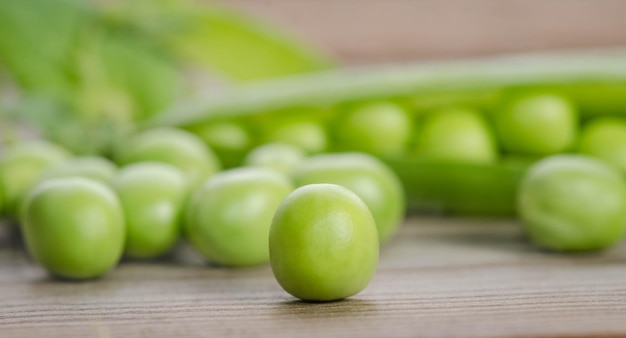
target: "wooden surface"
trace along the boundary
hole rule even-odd
[[[27,258],[22,248],[0,235],[0,337],[172,337],[258,336],[263,337],[437,337],[452,336],[475,337],[543,337],[626,336],[626,244],[601,254],[563,255],[539,251],[526,243],[518,226],[514,222],[413,218],[404,227],[398,237],[383,250],[378,271],[368,289],[348,300],[324,304],[309,304],[296,301],[280,289],[267,266],[247,269],[231,269],[208,267],[186,247],[168,261],[157,263],[126,262],[102,279],[82,283],[55,281]],[[299,0],[222,0],[270,19],[319,45],[346,63],[374,63],[445,57],[469,56],[528,50],[626,45],[626,0],[557,0],[535,1],[499,0]]]
[[[528,245],[515,222],[453,219],[411,218],[396,239],[383,250],[378,271],[368,288],[348,300],[323,304],[301,303],[288,295],[276,284],[268,266],[245,269],[228,269],[207,266],[185,247],[167,262],[155,263],[125,262],[104,278],[88,282],[63,282],[50,279],[40,268],[27,259],[22,249],[4,239],[0,251],[0,337],[38,336],[79,337],[255,336],[262,337],[440,337],[451,336],[476,337],[517,337],[626,336],[626,244],[600,254],[568,255],[542,252]]]

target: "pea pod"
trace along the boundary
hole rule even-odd
[[[521,163],[493,164],[455,163],[426,160],[400,159],[388,159],[384,161],[393,169],[400,179],[407,194],[407,205],[409,210],[437,214],[452,214],[492,216],[513,216],[516,210],[515,199],[516,188],[529,165]]]
[[[504,89],[532,89],[557,91],[569,95],[580,106],[584,114],[613,113],[626,110],[626,48],[612,50],[543,54],[487,58],[478,60],[436,62],[420,64],[347,69],[294,76],[246,86],[223,97],[198,102],[184,103],[173,108],[148,121],[145,125],[171,125],[184,126],[216,119],[271,112],[296,107],[324,107],[345,102],[375,99],[394,98],[408,99],[420,109],[451,104],[466,104],[483,106],[492,103]]]
[[[487,113],[497,113],[497,108],[504,98],[522,93],[549,93],[566,97],[577,106],[583,120],[598,115],[614,115],[626,112],[626,49],[573,52],[500,57],[475,60],[436,62],[425,64],[386,66],[331,71],[286,78],[239,88],[224,96],[199,102],[186,103],[164,112],[146,123],[144,127],[169,125],[187,128],[200,124],[223,120],[244,121],[252,125],[283,118],[315,118],[322,122],[332,121],[343,108],[377,100],[393,101],[416,114],[445,107],[467,107]],[[401,154],[386,159],[403,181],[410,205],[414,208],[466,214],[513,215],[515,208],[515,194],[518,183],[527,166],[527,161],[498,161],[493,163],[473,164],[422,158],[407,154]]]

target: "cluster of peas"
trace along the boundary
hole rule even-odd
[[[0,162],[0,178],[4,200],[4,213],[19,222],[28,252],[54,276],[70,279],[88,279],[101,276],[118,264],[122,256],[143,259],[159,258],[171,251],[182,234],[205,259],[215,264],[235,267],[262,264],[270,261],[275,276],[286,291],[302,299],[316,301],[336,300],[358,293],[368,284],[376,269],[379,246],[393,236],[405,213],[404,197],[401,184],[390,169],[374,157],[361,153],[320,154],[308,157],[301,148],[281,143],[269,143],[252,150],[245,159],[246,166],[225,170],[212,149],[196,135],[180,129],[160,128],[139,133],[129,138],[116,157],[117,165],[102,157],[73,157],[59,146],[43,141],[18,144],[7,149]]]
[[[231,152],[242,144],[251,130],[261,129],[268,139],[276,139],[295,144],[311,151],[360,151],[388,159],[404,159],[417,169],[423,162],[456,164],[463,163],[491,166],[519,163],[527,169],[516,191],[517,211],[531,240],[539,246],[554,250],[573,251],[602,249],[614,244],[621,239],[626,229],[626,183],[623,176],[626,171],[626,120],[618,115],[595,114],[593,110],[581,113],[576,102],[563,93],[538,88],[507,91],[483,106],[455,104],[417,111],[404,99],[337,104],[328,115],[318,109],[304,118],[275,123],[271,113],[242,115],[240,122],[235,119],[224,122],[191,123],[187,128],[195,132],[217,149],[227,149]],[[227,138],[213,138],[217,130],[229,130],[229,135],[239,135],[226,142]],[[273,117],[282,117],[278,111]],[[416,191],[420,186],[410,186]],[[409,198],[414,191],[407,191]]]
[[[156,258],[170,251],[181,234],[210,262],[227,266],[247,266],[269,262],[280,285],[289,293],[304,300],[327,301],[351,296],[364,288],[375,272],[379,247],[392,237],[406,212],[404,189],[395,174],[376,157],[407,157],[454,163],[498,163],[503,157],[522,158],[532,164],[518,188],[518,213],[532,241],[545,248],[568,251],[601,249],[616,243],[626,231],[626,183],[622,177],[626,167],[626,120],[606,116],[582,120],[574,104],[560,94],[532,93],[513,97],[489,113],[466,107],[447,107],[413,117],[399,102],[381,101],[352,105],[334,117],[331,128],[324,126],[324,118],[277,120],[276,116],[255,121],[265,131],[264,140],[274,142],[252,148],[250,132],[241,118],[188,126],[188,130],[165,128],[148,130],[130,137],[114,157],[121,168],[102,158],[70,158],[66,151],[48,143],[20,144],[7,150],[0,163],[0,172],[5,212],[20,222],[29,253],[54,275],[65,278],[84,279],[100,276],[116,265],[122,255],[137,258]],[[359,151],[316,154],[328,151]]]

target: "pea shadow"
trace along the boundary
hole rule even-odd
[[[336,319],[355,318],[360,318],[365,314],[374,314],[379,311],[379,307],[376,302],[357,298],[344,299],[326,302],[322,302],[304,301],[296,299],[286,300],[274,304],[270,310],[272,314],[278,317],[294,318],[300,320],[318,320],[321,318],[332,318]]]
[[[500,220],[465,218],[428,218],[424,220],[425,226],[421,225],[419,221],[414,221],[403,228],[402,234],[393,240],[392,245],[401,247],[421,245],[430,246],[436,246],[440,249],[448,247],[456,251],[462,249],[499,251],[508,253],[527,254],[537,252],[537,248],[531,245],[518,222],[511,220]]]
[[[430,240],[445,242],[456,245],[480,247],[512,252],[525,253],[534,252],[537,250],[528,241],[526,235],[521,232],[509,232],[495,231],[491,233],[489,232],[485,232],[463,231],[465,232],[439,234],[429,237]]]
[[[16,222],[6,219],[4,220],[0,220],[0,248],[8,248],[16,250],[20,250],[24,249],[24,242],[22,234],[19,226]]]
[[[102,275],[93,277],[81,278],[73,278],[57,275],[47,271],[42,267],[31,257],[29,257],[29,263],[37,267],[39,271],[31,278],[30,283],[34,285],[42,285],[42,284],[54,286],[71,286],[94,285],[104,283],[109,283],[111,279],[111,276],[114,272],[115,268]]]

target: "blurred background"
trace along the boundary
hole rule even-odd
[[[344,62],[350,64],[362,64],[485,55],[536,50],[581,48],[626,45],[626,2],[619,0],[554,0],[536,1],[502,0],[327,0],[232,0],[223,2],[256,16],[269,20],[319,46]]]
[[[626,123],[621,119],[626,106],[624,51],[626,44],[626,0],[550,0],[540,1],[490,0],[291,0],[0,0],[0,173],[17,157],[26,163],[49,150],[31,154],[19,149],[34,139],[45,140],[77,157],[98,156],[124,165],[123,154],[134,140],[155,126],[180,129],[216,155],[221,168],[233,168],[247,163],[247,156],[266,143],[285,143],[308,155],[327,152],[361,151],[398,164],[394,170],[415,188],[419,209],[494,212],[493,201],[505,201],[497,212],[513,214],[517,182],[528,166],[546,155],[576,151],[600,157],[626,171]],[[432,67],[423,65],[432,61],[488,57],[495,55],[584,49],[585,57],[560,54],[545,58],[522,58],[525,62],[444,63]],[[440,197],[440,182],[446,183],[459,172],[469,172],[467,180],[453,184],[459,191]],[[440,174],[437,161],[467,164],[449,176]],[[485,167],[501,174],[505,179],[488,184],[480,180],[491,176]],[[349,72],[341,71],[351,67],[369,67],[369,78]],[[486,198],[478,208],[473,195],[464,192],[479,190]],[[24,182],[25,192],[40,173],[37,168]],[[397,64],[396,72],[374,67],[383,64]],[[601,121],[602,116],[621,116],[619,121]],[[595,130],[605,124],[607,136]],[[588,51],[614,48],[622,51]],[[15,181],[10,174],[3,181]]]
[[[139,122],[147,120],[181,101],[218,95],[228,88],[279,77],[348,66],[458,58],[542,50],[580,49],[626,45],[626,2],[618,0],[552,0],[540,1],[490,0],[396,0],[382,1],[360,0],[317,1],[259,0],[206,1],[180,0],[93,0],[30,0],[20,1],[0,0],[0,146],[36,134],[61,144],[77,154],[110,154],[116,143]]]

